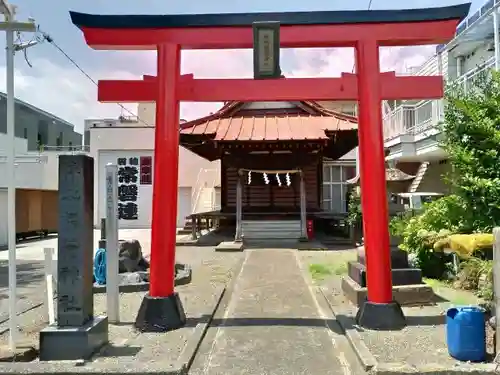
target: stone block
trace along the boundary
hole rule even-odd
[[[407,285],[393,286],[393,300],[397,302],[402,306],[431,305],[435,303],[435,296],[431,287],[425,284],[419,284],[417,285]],[[342,289],[344,294],[349,301],[359,307],[363,304],[367,297],[367,288],[361,286],[348,276],[342,278]]]
[[[391,266],[396,269],[409,268],[408,257],[408,253],[396,247],[390,247],[391,255]],[[359,263],[366,265],[365,251],[364,247],[358,247],[358,253],[357,258]]]
[[[215,247],[215,251],[224,252],[236,252],[243,251],[244,247],[243,242],[229,241],[224,241]]]
[[[75,360],[88,359],[104,345],[108,343],[108,317],[96,317],[80,327],[60,327],[56,325],[50,325],[42,330],[39,337],[40,343],[40,361],[70,360]]]
[[[393,286],[422,284],[422,274],[420,269],[403,268],[401,269],[392,269],[392,282]],[[362,287],[367,287],[366,272],[366,266],[358,262],[348,262],[348,275],[356,282]]]

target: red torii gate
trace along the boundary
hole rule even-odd
[[[157,77],[146,77],[141,81],[99,81],[99,101],[112,102],[127,102],[156,101],[156,115],[150,285],[150,292],[143,301],[135,323],[138,329],[152,331],[167,331],[183,326],[186,320],[183,308],[178,296],[174,291],[174,281],[176,209],[162,211],[162,207],[177,207],[179,124],[179,101],[289,101],[312,100],[357,100],[359,104],[359,126],[358,130],[364,231],[367,273],[368,299],[358,313],[358,323],[368,325],[378,318],[377,327],[391,327],[405,325],[405,319],[400,306],[393,301],[390,259],[383,131],[382,127],[381,100],[392,99],[435,99],[443,96],[442,76],[408,77],[397,77],[393,72],[381,73],[379,63],[379,46],[402,46],[445,43],[454,37],[457,24],[468,14],[470,3],[455,6],[425,9],[400,10],[228,14],[176,15],[93,15],[71,12],[72,22],[82,30],[88,45],[94,49],[157,50]],[[180,75],[181,49],[225,49],[252,48],[254,43],[252,25],[261,21],[276,21],[280,23],[280,46],[285,48],[322,47],[355,47],[357,74],[343,74],[341,78],[247,79],[196,79],[191,75]]]

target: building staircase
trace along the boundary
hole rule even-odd
[[[220,209],[220,189],[213,187],[203,187],[200,191],[195,207],[194,206],[191,213],[199,213],[212,211]],[[181,234],[187,234],[192,232],[192,222],[191,218],[186,218],[183,228],[176,233]],[[201,229],[206,229],[206,221],[203,220],[200,224]]]
[[[413,180],[408,190],[409,193],[415,193],[418,189],[418,188],[426,173],[430,163],[428,162],[424,162],[422,163],[421,163]]]
[[[220,187],[218,187],[220,179],[220,167],[209,169],[202,168],[198,173],[197,179],[192,189],[191,204],[191,212],[192,214],[212,211],[220,209]],[[177,232],[179,234],[184,234],[191,233],[192,227],[192,220],[186,217],[184,227]],[[206,222],[201,222],[201,229],[206,229]]]

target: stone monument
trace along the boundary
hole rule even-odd
[[[107,317],[94,317],[93,294],[93,255],[94,251],[93,230],[94,202],[93,198],[94,180],[94,166],[93,159],[85,155],[60,155],[59,160],[59,217],[58,240],[57,321],[40,332],[40,361],[57,360],[68,360],[87,359],[98,349],[108,342],[108,322]]]

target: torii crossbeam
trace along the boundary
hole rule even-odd
[[[224,14],[178,15],[155,16],[141,15],[91,15],[71,12],[72,22],[81,29],[89,46],[95,49],[157,50],[157,76],[140,81],[101,81],[99,85],[99,101],[156,101],[156,116],[151,261],[150,293],[145,298],[136,319],[136,328],[153,331],[175,329],[185,324],[185,315],[178,296],[174,291],[175,238],[178,172],[179,124],[179,101],[332,100],[357,100],[359,104],[358,135],[359,139],[363,221],[367,271],[368,299],[358,312],[358,324],[369,327],[386,328],[405,325],[405,319],[400,306],[393,300],[389,243],[388,212],[386,193],[384,145],[381,108],[381,99],[432,99],[442,97],[442,77],[397,77],[392,73],[380,73],[379,46],[403,46],[446,43],[453,38],[457,25],[468,13],[470,4],[448,7],[406,10]],[[280,23],[280,47],[285,48],[320,47],[354,47],[356,51],[356,75],[344,74],[341,78],[287,79],[254,80],[200,79],[180,75],[180,49],[232,49],[253,47],[252,24],[260,21],[275,21]]]
[[[311,100],[315,101],[340,100],[358,101],[358,92],[357,75],[344,72],[340,78],[298,78],[274,80],[234,79],[196,79],[190,74],[180,76],[177,93],[179,100],[192,102],[201,101],[211,102],[236,101],[290,101]],[[443,76],[396,76],[395,72],[381,73],[381,100],[435,99],[443,97]],[[145,76],[143,80],[99,80],[98,85],[98,101],[103,102],[155,102],[158,97],[158,80],[152,76]]]

